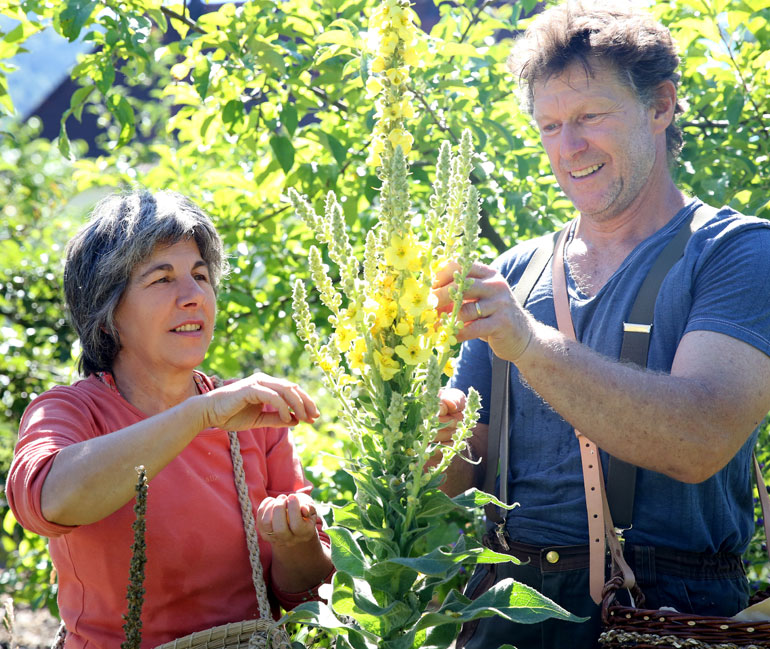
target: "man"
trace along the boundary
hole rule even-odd
[[[754,530],[749,460],[759,425],[770,406],[770,231],[770,223],[722,208],[689,238],[684,254],[665,277],[656,301],[647,368],[619,362],[624,321],[655,258],[701,203],[675,187],[669,166],[682,144],[676,123],[679,60],[668,30],[649,16],[615,4],[608,7],[585,3],[559,5],[541,14],[517,43],[511,61],[559,185],[575,207],[578,217],[570,224],[564,257],[569,308],[578,343],[557,329],[551,266],[545,268],[524,306],[512,294],[538,243],[526,242],[503,254],[492,267],[476,263],[461,315],[466,324],[459,337],[464,343],[452,389],[444,395],[451,412],[471,385],[482,394],[482,413],[470,446],[480,465],[455,460],[448,472],[444,489],[451,495],[483,483],[490,407],[492,353],[511,363],[508,499],[521,505],[508,513],[504,528],[511,553],[529,564],[498,566],[495,580],[510,576],[536,588],[575,614],[592,617],[584,625],[552,620],[538,625],[514,625],[492,617],[464,631],[468,647],[491,649],[507,642],[521,649],[586,649],[595,646],[599,632],[598,606],[590,597],[587,513],[576,429],[599,446],[605,471],[609,454],[637,466],[633,521],[625,536],[625,554],[646,597],[646,609],[669,605],[682,612],[731,616],[747,604],[748,587],[740,559]],[[490,567],[481,567],[472,577],[466,593],[475,598],[489,585]],[[440,305],[446,305],[454,267],[441,274],[436,291]]]

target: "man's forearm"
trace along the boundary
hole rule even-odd
[[[612,360],[564,337],[559,331],[537,323],[534,338],[527,351],[517,362],[520,372],[532,388],[564,418],[603,449],[621,459],[684,481],[693,482],[704,480],[724,466],[737,451],[761,419],[770,391],[761,377],[767,370],[767,361],[755,358],[757,350],[732,338],[710,332],[693,332],[684,337],[670,374],[656,373]],[[746,377],[740,373],[757,374],[747,385],[754,385],[754,395],[745,395]]]

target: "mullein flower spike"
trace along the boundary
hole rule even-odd
[[[340,405],[342,418],[361,453],[348,461],[359,487],[357,499],[370,499],[374,493],[389,493],[383,513],[403,556],[408,556],[413,526],[418,525],[423,494],[437,485],[451,458],[462,452],[475,423],[479,400],[473,391],[451,444],[443,445],[434,442],[441,425],[438,418],[442,372],[451,373],[460,323],[458,316],[469,267],[477,256],[479,199],[469,180],[474,156],[470,132],[465,130],[455,153],[447,142],[440,146],[429,213],[420,216],[411,204],[409,186],[409,156],[413,154],[414,137],[407,131],[407,121],[414,116],[409,87],[418,32],[408,0],[384,0],[369,19],[375,50],[365,91],[375,99],[377,117],[369,157],[381,181],[376,225],[367,232],[362,264],[357,259],[347,231],[342,207],[333,192],[326,196],[322,217],[293,189],[288,194],[296,212],[326,250],[340,280],[335,281],[317,246],[310,247],[309,264],[313,283],[328,311],[333,333],[328,343],[323,344],[312,320],[305,287],[300,280],[294,286],[294,312],[298,333]],[[437,272],[454,260],[460,264],[450,313],[438,313],[432,288]],[[440,449],[444,452],[438,467],[426,470],[426,462]]]

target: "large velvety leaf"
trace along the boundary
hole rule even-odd
[[[418,624],[418,628],[425,628],[438,625],[464,623],[475,619],[497,615],[515,623],[536,623],[551,618],[575,622],[584,622],[587,618],[575,616],[533,588],[510,579],[504,579],[476,600],[470,600],[453,590],[438,611],[426,613]]]
[[[338,571],[343,571],[355,577],[363,577],[365,569],[365,558],[363,553],[352,533],[347,529],[339,527],[331,527],[327,531],[332,543],[331,549],[332,553],[332,560],[335,566]]]
[[[505,563],[509,562],[520,563],[518,559],[510,555],[499,553],[489,549],[471,538],[462,537],[453,549],[442,547],[436,548],[427,554],[420,557],[399,557],[388,560],[387,562],[405,566],[426,575],[441,575],[460,564],[495,563]]]
[[[499,507],[510,510],[518,506],[518,503],[506,504],[501,501],[493,495],[487,493],[474,488],[472,488],[457,496],[452,499],[454,503],[463,508],[479,508],[491,503]]]
[[[352,645],[356,647],[374,647],[369,641],[374,640],[375,636],[358,627],[339,619],[328,605],[322,602],[315,601],[303,603],[287,613],[279,620],[277,624],[299,623],[318,627],[329,630],[336,630],[347,634]]]

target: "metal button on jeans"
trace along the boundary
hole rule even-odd
[[[546,561],[552,564],[556,564],[559,561],[560,557],[557,551],[551,550],[546,555]]]

